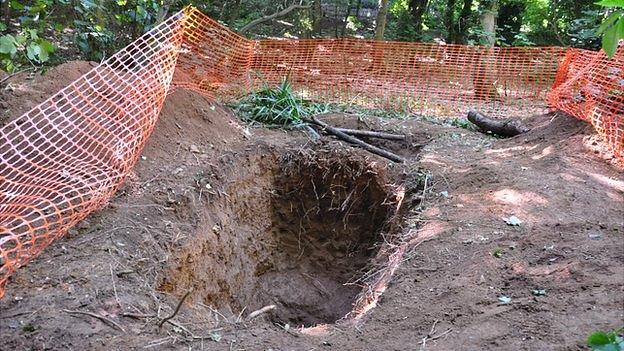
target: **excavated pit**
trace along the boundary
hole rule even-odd
[[[245,157],[229,155],[221,158],[220,165],[206,170],[206,177],[199,182],[223,190],[209,194],[209,204],[200,212],[200,223],[193,243],[183,250],[161,284],[163,290],[180,295],[192,288],[194,299],[213,307],[227,310],[235,314],[244,309],[248,312],[273,303],[277,308],[269,315],[276,322],[298,326],[310,326],[338,321],[352,310],[356,299],[363,290],[363,283],[354,284],[372,264],[383,242],[382,235],[387,232],[398,215],[396,201],[385,169],[365,156],[351,152],[339,152],[331,151],[290,152],[277,156],[270,152],[251,154]]]

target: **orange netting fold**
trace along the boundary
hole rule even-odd
[[[624,158],[624,45],[621,45],[616,54],[611,60],[603,53],[577,49],[568,50],[562,63],[552,90],[547,98],[551,106],[592,124],[592,125],[618,158]]]
[[[621,158],[623,149],[624,49],[620,48],[614,60],[608,60],[602,53],[554,47],[544,48],[500,48],[344,39],[278,40],[250,40],[230,31],[191,6],[164,22],[32,110],[0,129],[0,298],[10,274],[34,257],[69,228],[107,202],[131,170],[153,129],[166,95],[179,88],[195,90],[220,101],[232,101],[267,84],[272,85],[287,77],[301,96],[325,101],[404,110],[431,116],[462,116],[471,107],[495,117],[512,117],[545,112],[555,107],[590,122]]]

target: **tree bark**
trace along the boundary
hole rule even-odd
[[[494,45],[496,41],[496,20],[498,8],[498,0],[490,0],[489,6],[485,8],[481,16],[481,22],[482,28],[485,34],[484,43],[487,49],[480,58],[473,79],[474,90],[476,99],[486,101],[499,101],[500,97],[497,90],[494,77],[495,73],[495,67],[493,67],[494,57]]]
[[[383,40],[385,31],[386,23],[388,8],[388,0],[379,0],[379,8],[376,20],[375,35],[375,40]]]
[[[3,18],[3,22],[7,24],[9,23],[10,19],[10,8],[9,4],[10,0],[0,0],[2,3],[1,7],[2,9],[2,15],[0,18]]]
[[[484,44],[491,47],[495,45],[496,39],[496,24],[498,13],[498,0],[490,0],[489,4],[483,11],[480,19],[483,30],[485,34],[484,40]]]
[[[370,152],[386,158],[395,162],[400,163],[404,163],[405,159],[400,156],[388,151],[367,143],[358,138],[351,136],[320,120],[314,115],[311,120],[307,120],[306,122],[315,124],[323,128],[323,130],[330,134],[334,135],[340,139],[357,145]]]
[[[351,13],[352,8],[352,4],[353,0],[349,0],[348,3],[343,25],[341,35],[343,37],[345,36],[346,28],[348,24],[348,20]]]
[[[453,33],[451,38],[451,42],[456,43],[465,43],[465,34],[468,28],[469,24],[470,17],[472,13],[473,0],[464,0],[461,12],[457,21],[454,25]]]
[[[423,17],[426,12],[428,4],[429,4],[429,0],[410,0],[409,5],[410,10],[412,17],[414,26],[417,34],[421,34],[422,28]]]
[[[505,121],[491,119],[476,111],[472,110],[468,112],[468,120],[479,127],[481,130],[505,137],[509,137],[528,132],[530,129],[525,126],[518,120],[503,120]]]
[[[336,130],[340,131],[347,134],[355,136],[362,136],[376,138],[391,140],[406,140],[406,135],[395,134],[382,132],[378,132],[370,130],[361,130],[341,128],[336,128]]]
[[[447,0],[447,7],[445,15],[445,26],[447,30],[447,34],[446,41],[451,43],[453,35],[453,31],[455,27],[454,20],[455,16],[454,12],[456,3],[456,0]]]
[[[322,13],[321,0],[314,0],[313,3],[313,31],[316,35],[320,36],[322,35],[321,30]]]

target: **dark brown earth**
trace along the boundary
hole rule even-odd
[[[583,350],[585,338],[594,331],[624,326],[624,174],[601,156],[590,126],[559,113],[524,119],[533,131],[504,141],[467,130],[415,120],[363,118],[363,122],[343,114],[325,119],[338,126],[403,132],[411,136],[406,143],[378,143],[409,159],[403,167],[336,141],[312,141],[305,133],[246,128],[230,112],[195,93],[180,91],[169,96],[154,133],[127,184],[105,208],[90,217],[12,277],[0,306],[0,350],[90,349],[349,350]],[[73,62],[55,68],[46,76],[27,81],[15,76],[0,96],[6,120],[17,116],[90,69],[88,63]],[[349,317],[335,325],[299,332],[296,328],[339,320],[355,306],[360,313],[368,298],[367,287],[382,277],[390,255],[411,239],[411,244],[378,304],[351,326]],[[158,328],[159,321],[172,313],[183,296],[191,292],[173,321]],[[244,317],[251,311],[273,303],[276,309],[250,321]],[[122,329],[94,317],[68,313],[63,310],[91,312],[116,322]],[[515,215],[523,223],[511,227],[503,219]]]

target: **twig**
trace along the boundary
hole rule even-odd
[[[429,333],[426,336],[422,338],[421,345],[421,350],[425,350],[426,346],[426,342],[430,340],[436,340],[448,334],[452,331],[452,328],[447,329],[446,331],[441,333],[437,335],[434,335],[436,328],[436,326],[439,322],[439,320],[435,320],[431,328]]]
[[[119,307],[122,307],[117,291],[115,281],[112,265],[112,264],[109,263],[111,277],[113,290],[114,292],[115,299]]]
[[[275,309],[276,307],[276,305],[268,305],[264,307],[262,307],[262,308],[252,312],[248,315],[246,319],[249,321],[258,316],[265,313]]]
[[[382,132],[378,132],[369,130],[361,130],[341,128],[337,128],[335,129],[350,135],[359,136],[364,136],[384,139],[393,140],[406,140],[406,135],[395,134]]]
[[[166,317],[159,322],[158,327],[161,328],[164,323],[176,316],[180,309],[183,303],[193,290],[194,289],[190,289],[182,298],[179,302],[174,311],[170,316]]]
[[[63,309],[62,311],[72,315],[79,314],[86,315],[100,320],[119,329],[120,330],[125,333],[126,332],[124,328],[121,325],[114,321],[108,318],[94,313],[83,311],[71,310]]]
[[[357,145],[370,152],[386,158],[398,163],[402,163],[405,162],[405,159],[393,153],[367,143],[357,138],[340,131],[324,122],[320,120],[315,116],[313,116],[311,121],[307,119],[307,122],[310,122],[320,126],[327,132],[336,136],[341,139]]]
[[[0,85],[1,85],[11,78],[15,76],[25,72],[34,70],[35,69],[34,67],[30,67],[13,73],[0,80]]]
[[[155,314],[148,314],[130,313],[122,313],[121,315],[124,317],[132,318],[136,319],[147,318],[153,318],[158,316]]]

